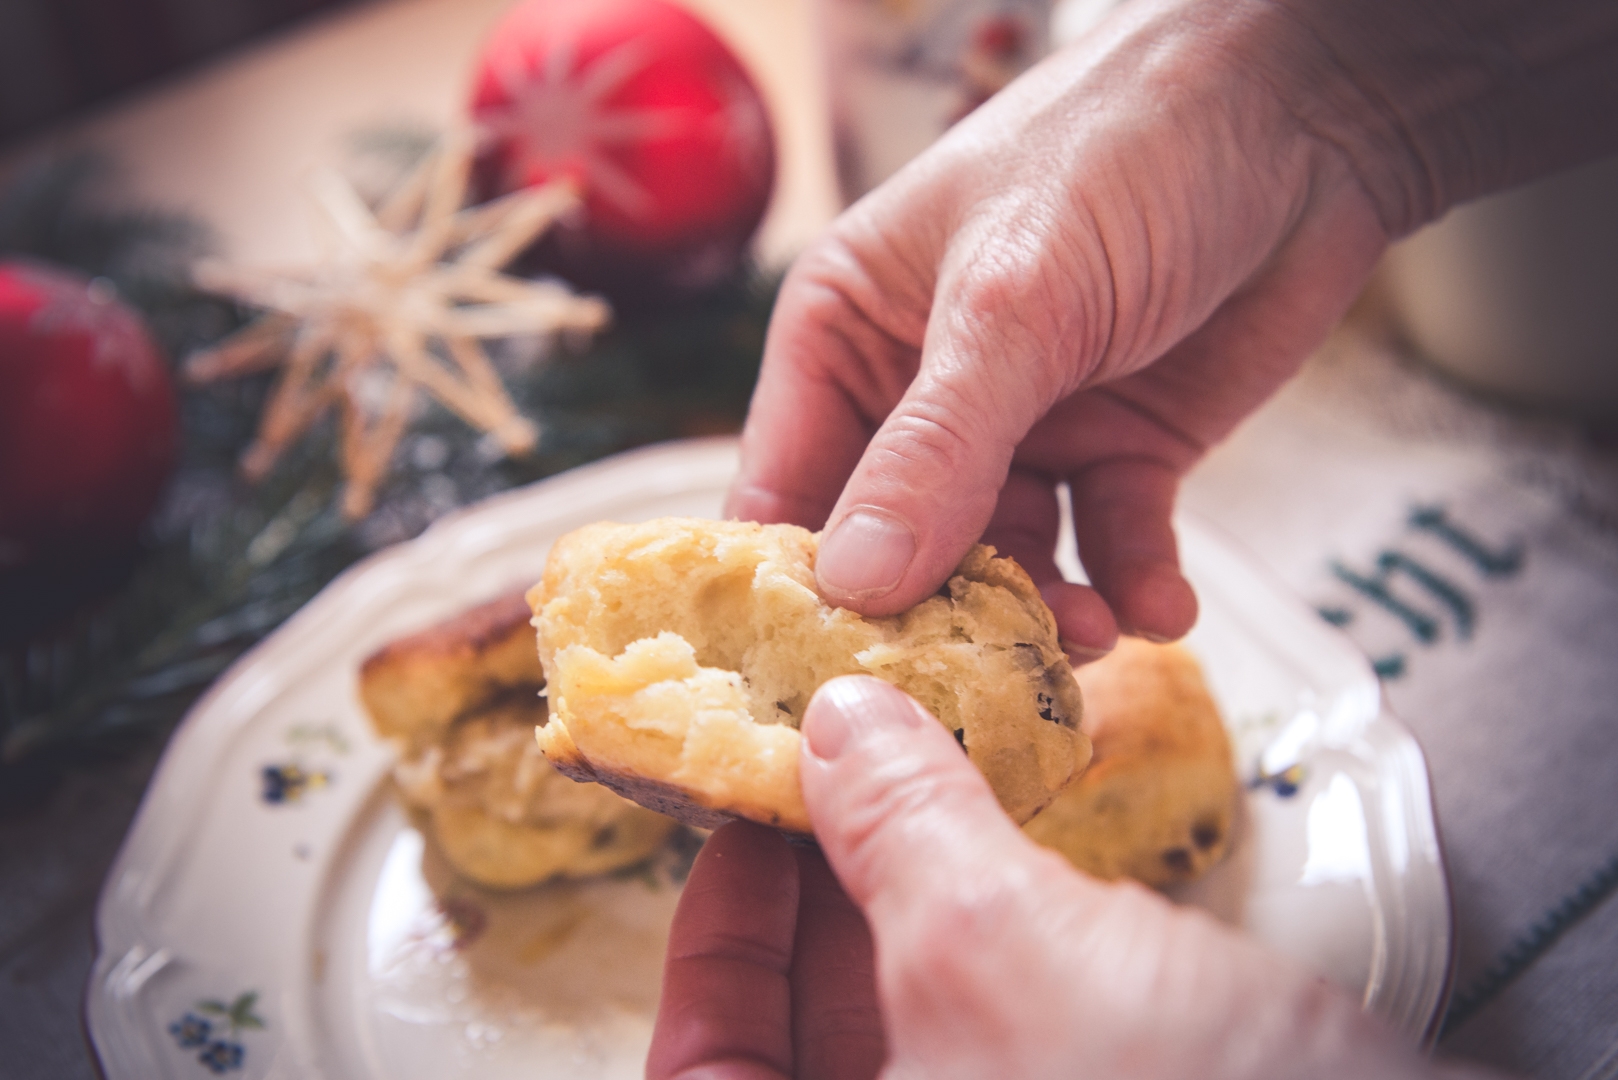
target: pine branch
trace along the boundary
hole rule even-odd
[[[779,281],[747,270],[713,291],[658,312],[622,313],[617,326],[582,349],[536,353],[531,344],[511,340],[493,351],[496,365],[518,409],[540,421],[544,436],[534,454],[501,459],[465,423],[430,403],[397,449],[375,513],[354,528],[344,524],[331,498],[339,483],[331,426],[316,427],[257,488],[235,479],[236,460],[252,438],[271,378],[265,376],[185,389],[182,394],[183,460],[134,565],[106,571],[122,581],[111,592],[6,644],[8,625],[0,625],[0,804],[42,793],[61,769],[147,745],[164,735],[219,672],[278,626],[346,566],[373,549],[413,537],[445,511],[639,444],[739,428],[756,377],[763,336]],[[62,263],[113,281],[123,297],[143,312],[170,357],[182,356],[240,327],[244,312],[190,289],[186,268],[208,245],[208,229],[179,215],[145,209],[107,211],[96,202],[114,172],[104,159],[88,156],[37,163],[0,186],[0,252]],[[373,140],[372,150],[408,165],[423,143],[407,133]]]

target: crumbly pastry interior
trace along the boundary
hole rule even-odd
[[[568,774],[598,780],[649,806],[707,827],[738,816],[799,832],[811,831],[797,782],[798,726],[814,689],[833,676],[859,673],[876,675],[908,691],[954,733],[1015,821],[1028,820],[1085,767],[1090,745],[1079,729],[1080,695],[1048,609],[1022,568],[981,545],[973,549],[939,593],[899,616],[869,619],[826,604],[814,590],[815,535],[793,526],[662,518],[637,525],[596,524],[570,534],[553,546],[542,582],[530,592],[553,716],[537,737],[546,757]]]
[[[1156,888],[1192,880],[1219,862],[1228,851],[1239,787],[1226,730],[1194,656],[1181,646],[1155,644],[1126,636],[1109,656],[1079,669],[1078,678],[1086,700],[1086,725],[1095,749],[1087,771],[1024,828],[1033,839],[1062,853],[1078,868],[1102,879],[1132,878]]]
[[[549,718],[541,692],[545,676],[536,654],[529,610],[519,595],[481,606],[445,623],[386,646],[362,665],[359,693],[378,731],[397,745],[399,755],[394,774],[401,794],[460,874],[494,889],[525,887],[553,877],[585,877],[633,864],[651,855],[676,824],[596,785],[579,784],[557,772],[540,753],[532,733]]]

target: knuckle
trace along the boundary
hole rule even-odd
[[[997,376],[1013,375],[1012,385],[1024,391],[1024,397],[1046,406],[1075,389],[1104,350],[1112,319],[1096,314],[1102,306],[1091,276],[1081,273],[1081,264],[1058,243],[1025,235],[1026,224],[1000,229],[986,239],[970,244],[971,258],[952,275],[942,296],[942,327],[956,344],[952,361],[993,370]]]
[[[771,322],[765,357],[765,368],[781,363],[839,386],[874,431],[888,411],[901,399],[918,370],[927,310],[877,283],[878,279],[849,247],[833,239],[822,241],[797,260],[782,287]]]
[[[872,446],[875,464],[907,476],[920,469],[951,477],[965,473],[974,460],[981,457],[986,446],[1007,445],[1009,441],[999,434],[991,418],[969,403],[956,387],[945,384],[911,397],[900,404],[888,418],[879,441]]]
[[[751,968],[758,968],[784,974],[791,966],[791,950],[776,943],[761,940],[755,936],[728,930],[721,930],[714,933],[707,946],[705,957],[711,960],[720,960]]]
[[[804,312],[828,324],[867,324],[896,343],[911,349],[919,348],[926,322],[927,308],[923,283],[910,280],[910,274],[897,274],[880,253],[871,253],[833,233],[817,242],[796,259],[783,285],[782,296],[794,304],[803,304]]]

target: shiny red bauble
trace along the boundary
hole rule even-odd
[[[0,572],[32,564],[106,554],[128,545],[152,510],[173,465],[177,446],[177,403],[170,375],[140,317],[115,297],[109,284],[31,262],[0,261]]]
[[[551,232],[535,255],[541,264],[581,286],[621,296],[645,287],[698,290],[735,270],[767,207],[775,174],[775,151],[768,113],[753,82],[731,51],[697,18],[667,0],[524,0],[499,23],[479,56],[471,112],[484,140],[477,171],[489,195],[564,177],[577,181],[584,195],[583,211]]]

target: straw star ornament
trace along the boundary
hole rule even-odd
[[[450,136],[373,211],[346,180],[333,172],[320,175],[313,186],[314,201],[334,247],[329,258],[304,268],[253,271],[208,261],[193,271],[199,287],[267,311],[256,322],[187,360],[186,377],[199,383],[277,367],[283,370],[240,467],[252,481],[265,476],[285,449],[331,409],[340,413],[345,514],[352,520],[367,515],[420,393],[427,392],[470,424],[490,434],[507,454],[525,453],[538,445],[538,427],[515,408],[482,342],[503,337],[596,331],[608,321],[611,309],[599,298],[578,296],[559,282],[525,280],[500,271],[580,199],[577,190],[565,179],[519,191],[479,206],[464,207],[473,152],[471,136]]]

